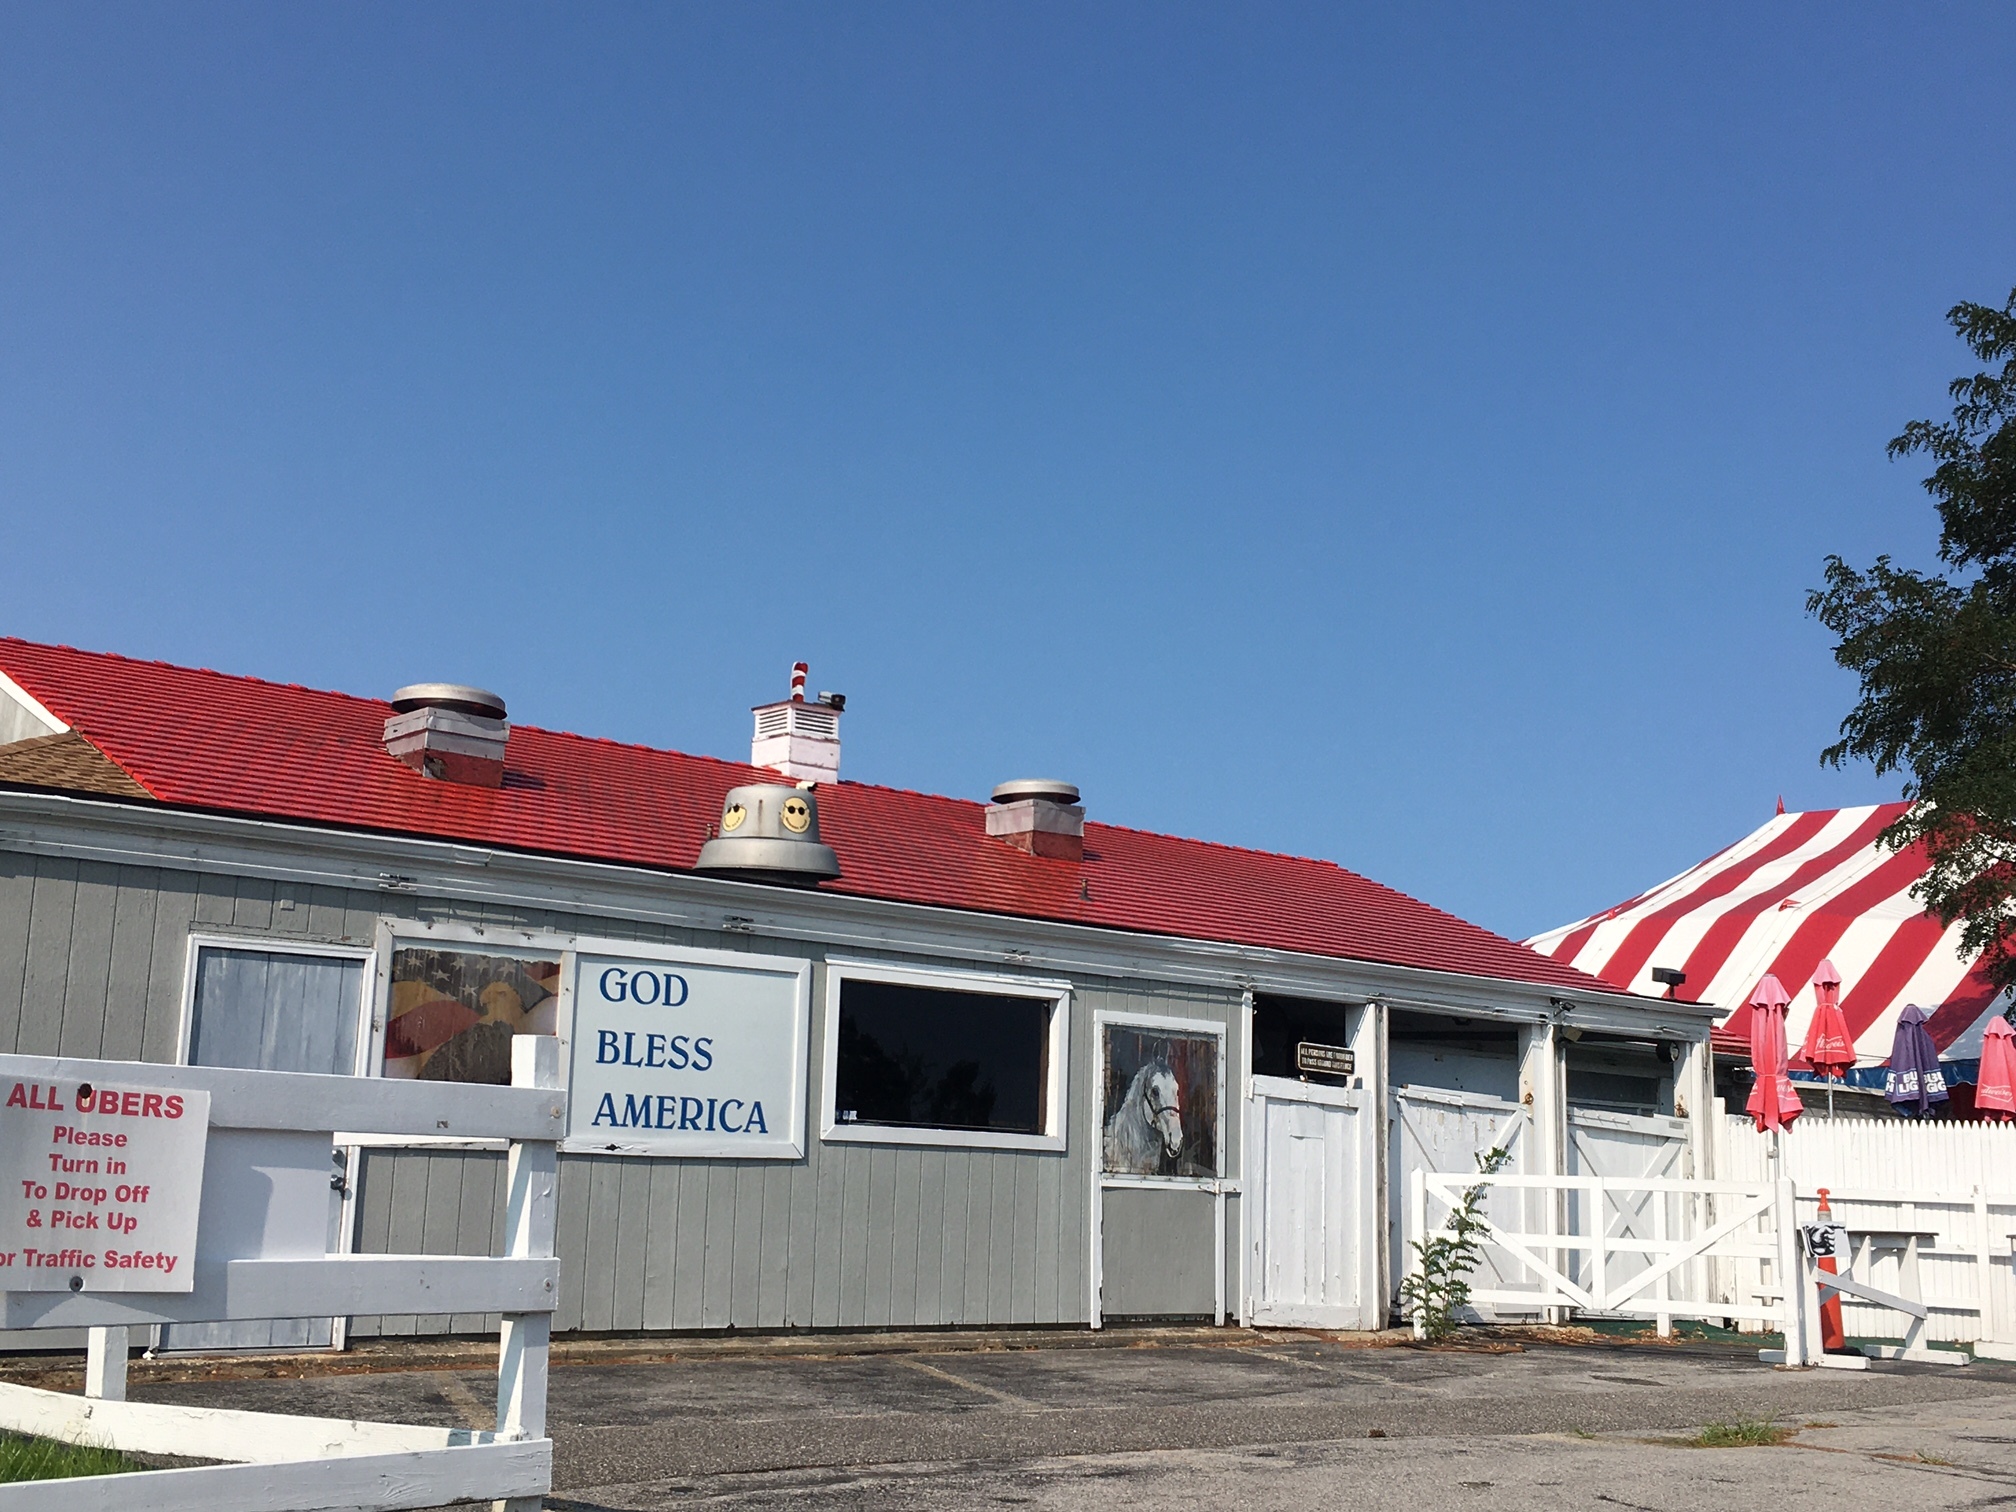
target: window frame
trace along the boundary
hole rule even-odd
[[[362,1075],[382,1079],[386,1030],[389,1023],[393,961],[396,951],[406,945],[443,948],[464,947],[474,953],[536,955],[550,955],[559,960],[564,985],[577,936],[511,926],[481,926],[455,921],[427,921],[380,915],[377,925],[375,944],[371,951],[375,964],[370,993],[369,1043],[364,1053]],[[350,1142],[361,1148],[504,1151],[509,1148],[508,1140],[418,1135],[350,1135]],[[558,1006],[555,1039],[559,1043],[562,1068],[567,1068],[569,1003],[563,996]]]
[[[1228,1024],[1217,1020],[1184,1018],[1116,1010],[1101,1010],[1094,1015],[1093,1119],[1098,1141],[1093,1157],[1094,1184],[1104,1188],[1137,1187],[1215,1192],[1236,1189],[1229,1144],[1233,1118],[1227,1104],[1228,1070],[1225,1059],[1231,1040]],[[1217,1119],[1216,1139],[1219,1171],[1217,1176],[1145,1175],[1111,1172],[1104,1170],[1103,1139],[1107,1111],[1104,1100],[1108,1071],[1108,1028],[1143,1030],[1218,1040],[1216,1075]]]
[[[195,1003],[201,952],[207,948],[249,953],[301,955],[361,962],[365,966],[359,997],[353,1075],[376,1074],[365,1069],[371,1062],[375,1040],[377,953],[375,946],[344,944],[291,937],[229,934],[210,931],[192,931],[188,937],[177,1037],[175,1064],[188,1066],[193,1043]]]
[[[825,982],[821,1028],[820,1138],[822,1142],[1062,1153],[1067,1151],[1071,983],[1064,980],[1012,976],[951,968],[923,967],[830,957],[824,963]],[[1029,1134],[1007,1131],[839,1123],[836,1116],[839,1028],[842,986],[849,979],[938,990],[1036,999],[1051,1004],[1046,1066],[1043,1133]]]

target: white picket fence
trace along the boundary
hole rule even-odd
[[[1917,1123],[1889,1120],[1800,1118],[1782,1137],[1785,1171],[1797,1189],[1800,1222],[1814,1221],[1818,1188],[1828,1188],[1831,1212],[1853,1232],[1920,1233],[1915,1255],[1923,1302],[1929,1307],[1925,1337],[1949,1343],[1990,1341],[1976,1353],[1999,1356],[2016,1349],[2016,1270],[2012,1270],[2012,1241],[2016,1241],[2016,1126],[1976,1123]],[[1714,1157],[1717,1178],[1742,1183],[1763,1182],[1773,1177],[1770,1136],[1757,1133],[1747,1117],[1722,1119]],[[1740,1256],[1720,1262],[1721,1285],[1732,1302],[1748,1304],[1775,1297],[1775,1280],[1753,1259]],[[1897,1314],[1844,1298],[1844,1323],[1847,1334],[1876,1337],[1898,1335]],[[1904,1284],[1902,1251],[1893,1247],[1862,1279],[1894,1292]]]
[[[556,1044],[550,1037],[527,1035],[515,1040],[512,1087],[0,1055],[0,1077],[69,1084],[84,1081],[209,1092],[212,1162],[219,1137],[320,1143],[305,1175],[325,1183],[338,1135],[448,1136],[509,1140],[506,1251],[503,1256],[272,1255],[198,1233],[194,1291],[186,1292],[0,1292],[0,1328],[91,1330],[91,1355],[83,1397],[0,1382],[0,1429],[123,1450],[222,1461],[212,1465],[10,1485],[0,1497],[9,1512],[93,1512],[113,1507],[165,1512],[383,1512],[481,1499],[515,1512],[536,1510],[550,1486],[553,1447],[545,1429],[548,1339],[559,1279],[554,1252],[557,1142],[566,1127]],[[496,1430],[466,1430],[124,1401],[129,1327],[365,1313],[418,1315],[487,1311],[502,1314]],[[214,1173],[206,1167],[206,1213]]]

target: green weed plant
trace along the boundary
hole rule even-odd
[[[1482,1255],[1482,1244],[1477,1236],[1485,1226],[1478,1212],[1490,1184],[1488,1178],[1498,1173],[1511,1156],[1508,1148],[1496,1147],[1477,1156],[1480,1180],[1464,1190],[1440,1232],[1412,1242],[1417,1262],[1414,1271],[1403,1280],[1400,1290],[1401,1301],[1428,1342],[1441,1342],[1455,1335],[1458,1313],[1469,1304],[1470,1295],[1469,1276]]]

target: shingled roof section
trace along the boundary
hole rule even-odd
[[[76,730],[12,742],[0,748],[0,785],[37,787],[126,798],[149,799],[152,795]]]
[[[94,742],[159,801],[174,805],[681,871],[691,869],[729,787],[776,777],[742,764],[513,725],[503,787],[489,790],[428,779],[392,759],[382,747],[386,702],[0,637],[0,669],[60,718],[90,731]],[[845,875],[822,890],[918,904],[1362,960],[1607,994],[1617,990],[1570,966],[1329,863],[1088,822],[1083,862],[1033,856],[986,836],[985,804],[844,781],[819,791],[822,834],[840,856]]]

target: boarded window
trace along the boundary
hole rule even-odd
[[[386,1027],[384,1074],[388,1076],[507,1086],[511,1080],[511,1040],[516,1034],[556,1032],[560,965],[558,957],[418,946],[396,948],[393,957],[390,1016]]]
[[[1046,1132],[1049,1040],[1054,1002],[1048,999],[846,979],[841,985],[834,1106],[836,1123],[1038,1134]]]
[[[356,1069],[358,1037],[366,964],[362,959],[203,946],[198,952],[189,1059],[195,1065],[325,1074],[352,1074]]]

